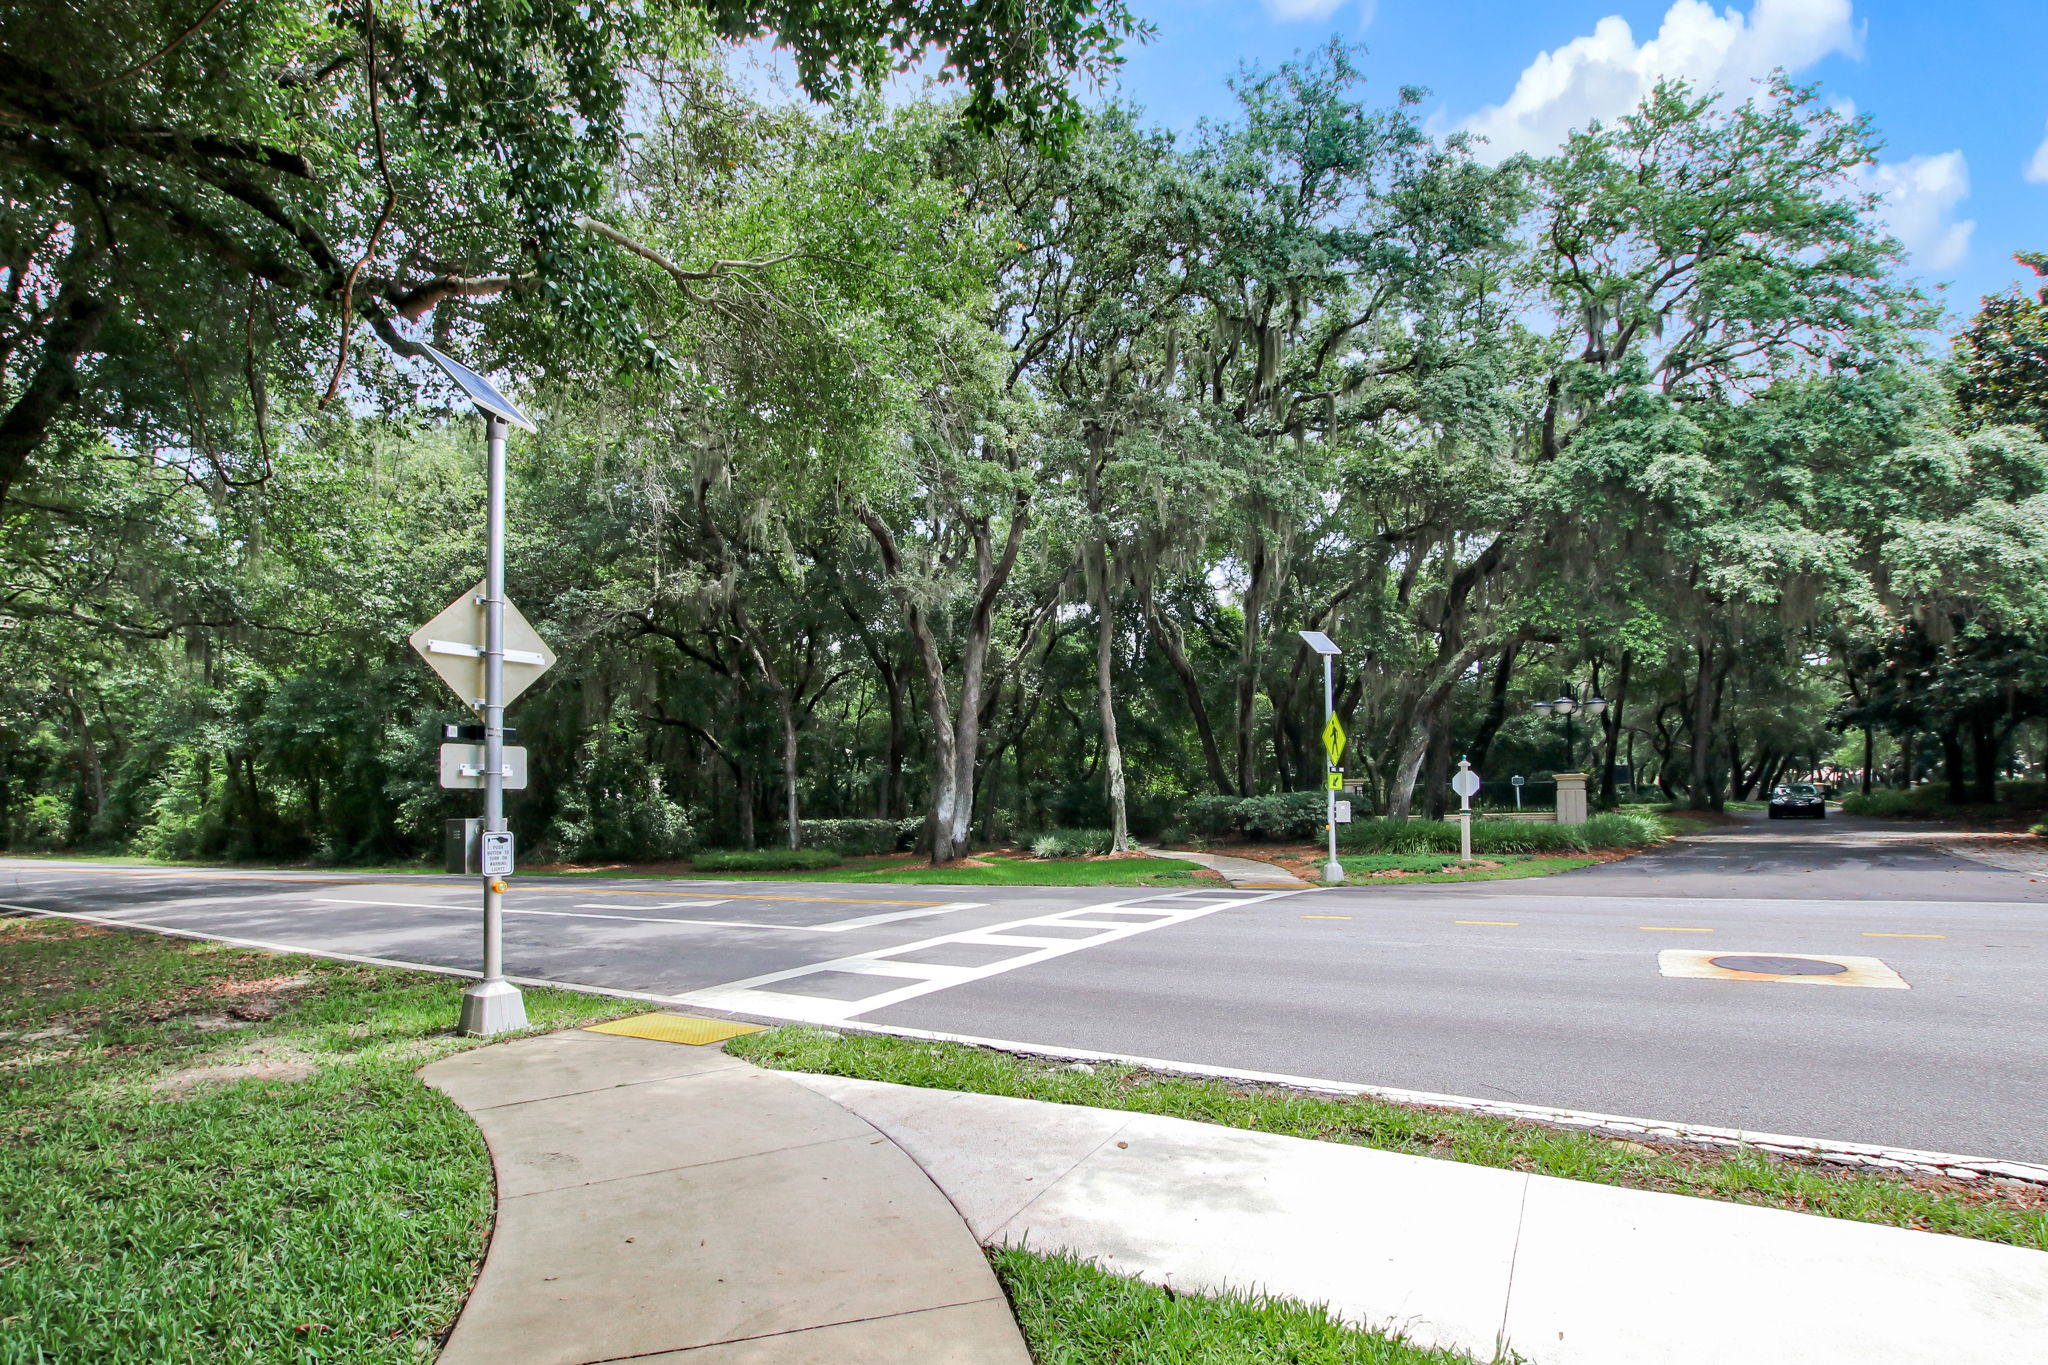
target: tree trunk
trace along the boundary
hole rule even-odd
[[[1152,586],[1148,580],[1143,590],[1144,608],[1153,637],[1160,645],[1170,666],[1181,684],[1202,748],[1210,782],[1218,794],[1226,796],[1237,794],[1224,766],[1213,723],[1207,708],[1198,677],[1186,653],[1184,636],[1177,623],[1169,621],[1158,609]]]
[[[1715,652],[1711,643],[1703,639],[1697,643],[1698,665],[1691,719],[1692,726],[1691,780],[1687,803],[1691,809],[1718,809],[1722,803],[1717,799],[1713,782],[1715,724],[1719,690],[1715,681]]]
[[[1446,811],[1452,747],[1449,716],[1450,707],[1439,707],[1430,731],[1422,780],[1424,796],[1424,819],[1443,819]]]
[[[1605,711],[1600,718],[1604,734],[1604,743],[1597,802],[1597,809],[1612,810],[1619,805],[1615,772],[1632,667],[1632,653],[1624,650],[1620,659],[1617,679]],[[1635,773],[1630,763],[1630,783],[1635,781]]]
[[[1868,797],[1872,789],[1872,772],[1874,756],[1874,741],[1872,728],[1866,725],[1862,730],[1863,740],[1863,756],[1860,786],[1860,793]]]
[[[1519,640],[1508,643],[1492,667],[1491,690],[1487,709],[1483,715],[1469,751],[1469,757],[1475,769],[1484,772],[1491,744],[1508,716],[1509,688],[1514,662],[1520,647]]]
[[[1974,801],[1988,805],[1997,801],[1996,791],[1998,738],[1994,724],[1987,720],[1978,720],[1972,726]]]
[[[1243,606],[1243,633],[1240,643],[1238,676],[1236,682],[1236,760],[1238,793],[1245,796],[1256,795],[1256,739],[1254,723],[1260,668],[1262,627],[1261,620],[1270,566],[1268,548],[1263,533],[1255,533]]]
[[[890,666],[883,675],[888,707],[888,724],[884,782],[880,796],[879,815],[883,818],[901,820],[905,813],[904,773],[906,709],[904,693],[907,679],[902,669]]]
[[[1968,794],[1965,778],[1963,749],[1956,727],[1952,725],[1939,733],[1939,740],[1942,750],[1949,803],[1960,806],[1966,802]]]
[[[91,351],[113,308],[90,290],[89,276],[100,249],[78,217],[70,218],[74,242],[60,275],[62,283],[49,313],[52,319],[43,332],[41,358],[16,389],[13,403],[0,418],[0,506],[4,506],[13,486],[27,474],[29,460],[76,396],[78,388],[77,363]],[[90,209],[83,217],[91,222]]]
[[[1128,824],[1125,777],[1116,719],[1113,674],[1114,638],[1113,598],[1108,549],[1099,539],[1090,547],[1091,573],[1096,590],[1097,628],[1096,671],[1097,708],[1102,737],[1107,802],[1112,834],[1111,852],[1121,852],[1128,844]]]
[[[744,849],[753,850],[757,843],[755,820],[755,795],[752,769],[734,764],[739,840]]]
[[[64,694],[72,718],[84,791],[89,800],[88,810],[80,828],[73,832],[74,841],[91,836],[104,820],[106,797],[103,770],[88,718],[74,691],[67,688]]]

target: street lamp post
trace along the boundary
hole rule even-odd
[[[481,602],[484,616],[483,673],[484,856],[482,874],[484,901],[482,979],[464,990],[460,1022],[462,1034],[487,1036],[524,1028],[527,1022],[521,992],[504,976],[502,943],[503,899],[511,869],[511,846],[504,808],[505,613],[506,438],[509,424],[534,433],[536,426],[482,377],[429,345],[425,352],[464,392],[485,419],[487,443],[487,565]],[[494,862],[492,850],[503,850],[503,864]]]
[[[1333,660],[1341,651],[1324,632],[1303,630],[1298,633],[1301,639],[1323,659],[1326,723],[1323,731],[1327,757],[1326,784],[1326,815],[1327,859],[1322,874],[1325,885],[1336,885],[1344,882],[1344,872],[1337,855],[1336,802],[1342,778],[1340,762],[1344,736],[1334,712]]]
[[[1532,711],[1539,716],[1557,715],[1564,719],[1567,750],[1566,771],[1576,771],[1574,764],[1575,740],[1571,718],[1582,711],[1588,718],[1596,718],[1605,712],[1608,703],[1592,689],[1587,690],[1593,694],[1582,699],[1578,698],[1570,684],[1566,684],[1560,696],[1552,701],[1540,701],[1532,703]]]

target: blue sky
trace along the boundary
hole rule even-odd
[[[1168,126],[1184,128],[1233,108],[1226,81],[1244,61],[1271,66],[1335,36],[1366,47],[1367,98],[1391,99],[1402,84],[1427,87],[1433,127],[1484,130],[1499,148],[1538,150],[1555,145],[1564,130],[1620,111],[1661,74],[1737,91],[1777,66],[1873,118],[1886,146],[1869,182],[1885,194],[1890,225],[1912,251],[1915,270],[1929,286],[1946,282],[1949,307],[1966,318],[1981,296],[2032,275],[2010,259],[2015,250],[2048,250],[2048,88],[2036,78],[2043,0],[1743,0],[1719,6],[1686,0],[1136,0],[1132,7],[1158,30],[1153,41],[1130,50],[1119,93]]]

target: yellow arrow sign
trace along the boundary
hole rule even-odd
[[[1340,769],[1331,771],[1327,776],[1327,786],[1330,791],[1343,791],[1345,779],[1343,773]]]
[[[1347,738],[1346,733],[1333,713],[1328,719],[1322,731],[1321,736],[1330,764],[1334,766],[1341,763]]]

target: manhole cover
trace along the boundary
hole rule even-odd
[[[1752,955],[1731,955],[1710,958],[1711,965],[1727,970],[1776,975],[1835,975],[1847,972],[1849,968],[1841,963],[1797,957]]]

